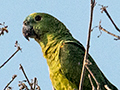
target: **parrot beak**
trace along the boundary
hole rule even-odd
[[[24,37],[29,41],[29,37],[33,38],[37,37],[36,36],[35,32],[32,26],[24,24],[26,23],[24,22],[23,21],[23,25],[22,32]]]

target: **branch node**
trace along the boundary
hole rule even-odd
[[[109,6],[98,5],[103,7],[100,9],[102,10],[101,13],[103,13],[103,11],[104,11],[112,23],[116,29],[116,30],[120,32],[120,30],[115,23],[108,12],[106,8]]]
[[[92,65],[92,64],[87,58],[85,61],[85,65]]]
[[[9,61],[10,61],[11,58],[20,50],[21,50],[20,45],[19,46],[18,41],[16,41],[15,46],[16,48],[17,46],[17,50],[5,61],[0,67],[1,68]]]
[[[4,33],[4,32],[8,33],[8,29],[7,28],[9,27],[5,25],[5,22],[1,23],[0,24],[2,26],[4,27],[0,28],[1,33],[0,31],[0,36],[5,34]]]
[[[99,27],[100,35],[97,37],[100,37],[102,33],[101,30],[115,37],[117,37],[113,40],[120,40],[120,36],[118,36],[108,31],[101,26],[101,20],[99,23]]]
[[[101,8],[100,9],[102,14],[104,10],[105,12],[107,7],[108,9],[108,6],[104,6],[100,4],[97,5],[103,7]]]
[[[95,26],[90,30],[92,31],[99,26]]]
[[[19,43],[17,42],[19,41],[16,41],[14,46],[18,48],[16,49],[19,50],[22,52],[22,48],[21,48]]]

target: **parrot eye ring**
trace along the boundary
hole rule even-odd
[[[37,15],[35,18],[36,21],[40,21],[41,20],[41,16]]]

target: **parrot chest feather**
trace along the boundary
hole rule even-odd
[[[71,84],[73,83],[69,81],[63,73],[62,71],[61,64],[59,58],[60,49],[61,49],[64,44],[63,42],[65,41],[61,40],[59,43],[55,43],[55,41],[47,44],[46,47],[42,48],[43,54],[46,59],[47,59],[47,63],[49,67],[49,72],[51,81],[53,85],[56,89],[57,90],[72,90],[77,88],[75,84]]]

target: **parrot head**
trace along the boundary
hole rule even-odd
[[[23,23],[23,25],[22,32],[24,36],[29,42],[29,37],[32,38],[36,39],[34,40],[39,39],[39,40],[41,39],[47,34],[52,34],[60,31],[57,31],[61,29],[59,28],[66,28],[63,23],[62,24],[59,20],[52,16],[48,14],[44,13],[33,13],[29,15],[25,18],[25,19]]]

